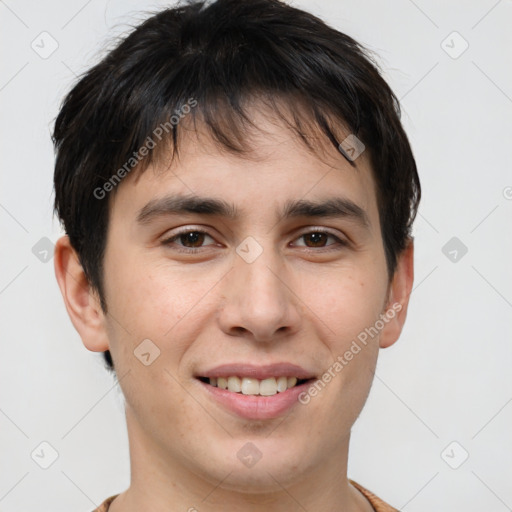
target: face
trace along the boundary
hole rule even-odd
[[[362,332],[376,324],[389,305],[387,269],[376,200],[375,184],[364,152],[353,167],[339,154],[324,154],[322,158],[310,152],[282,126],[255,112],[258,125],[267,131],[254,136],[255,151],[250,159],[221,152],[203,137],[200,142],[191,134],[184,141],[179,158],[169,169],[162,165],[125,178],[112,199],[104,267],[105,295],[109,313],[104,318],[104,326],[125,398],[129,432],[156,466],[169,471],[191,472],[217,484],[230,473],[230,485],[251,489],[275,488],[274,474],[283,485],[336,465],[336,454],[346,450],[350,430],[368,395],[381,337],[388,326],[347,355]],[[329,369],[331,378],[318,382]],[[210,201],[201,208],[197,205],[207,197]],[[316,393],[307,393],[317,381]],[[195,204],[182,198],[195,198]]]

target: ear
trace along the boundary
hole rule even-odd
[[[414,278],[414,244],[412,238],[407,246],[398,257],[395,273],[389,287],[387,303],[384,313],[389,320],[388,320],[380,334],[379,344],[380,348],[386,348],[394,344],[398,339],[401,333],[406,318],[408,306]]]
[[[55,273],[69,316],[83,343],[88,350],[96,352],[104,351],[109,349],[109,343],[106,329],[105,314],[101,308],[98,295],[90,286],[76,252],[72,247],[68,236],[63,236],[56,242],[54,260]]]

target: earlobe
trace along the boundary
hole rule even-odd
[[[387,304],[384,313],[389,320],[381,332],[379,342],[380,348],[386,348],[394,344],[398,339],[401,333],[406,319],[408,306],[414,278],[414,244],[412,238],[406,247],[398,257],[397,266],[390,287]]]
[[[81,338],[83,343],[87,349],[96,352],[108,350],[109,345],[105,322],[105,315],[101,308],[100,302],[96,292],[92,289],[84,272],[76,252],[72,247],[68,236],[63,236],[57,242],[55,247],[54,264],[57,281],[62,294],[67,311],[74,326]]]

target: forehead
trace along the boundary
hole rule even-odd
[[[235,205],[240,219],[253,210],[259,211],[261,218],[265,214],[284,212],[283,204],[299,200],[320,200],[335,196],[347,198],[364,210],[373,224],[378,218],[375,185],[369,161],[369,155],[364,152],[351,165],[346,159],[330,142],[324,134],[312,132],[307,135],[312,150],[284,123],[270,112],[255,108],[250,111],[254,126],[248,127],[246,134],[249,151],[243,154],[234,154],[213,140],[209,132],[200,122],[194,125],[186,122],[181,126],[179,151],[176,158],[171,159],[171,152],[160,151],[157,159],[141,173],[136,171],[124,179],[112,200],[112,214],[120,210],[131,217],[139,213],[148,203],[170,195],[211,197],[226,200]],[[336,135],[339,140],[343,140],[351,133],[338,125]]]

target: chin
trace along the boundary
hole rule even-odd
[[[209,471],[210,479],[213,475],[217,482],[224,480],[221,487],[228,489],[251,493],[271,492],[281,490],[283,486],[288,486],[301,479],[301,475],[311,470],[313,463],[308,463],[307,443],[302,444],[296,439],[274,439],[257,436],[253,437],[247,436],[243,438],[231,439],[226,443],[218,443],[216,453],[211,454],[210,461],[218,461],[210,465]]]

